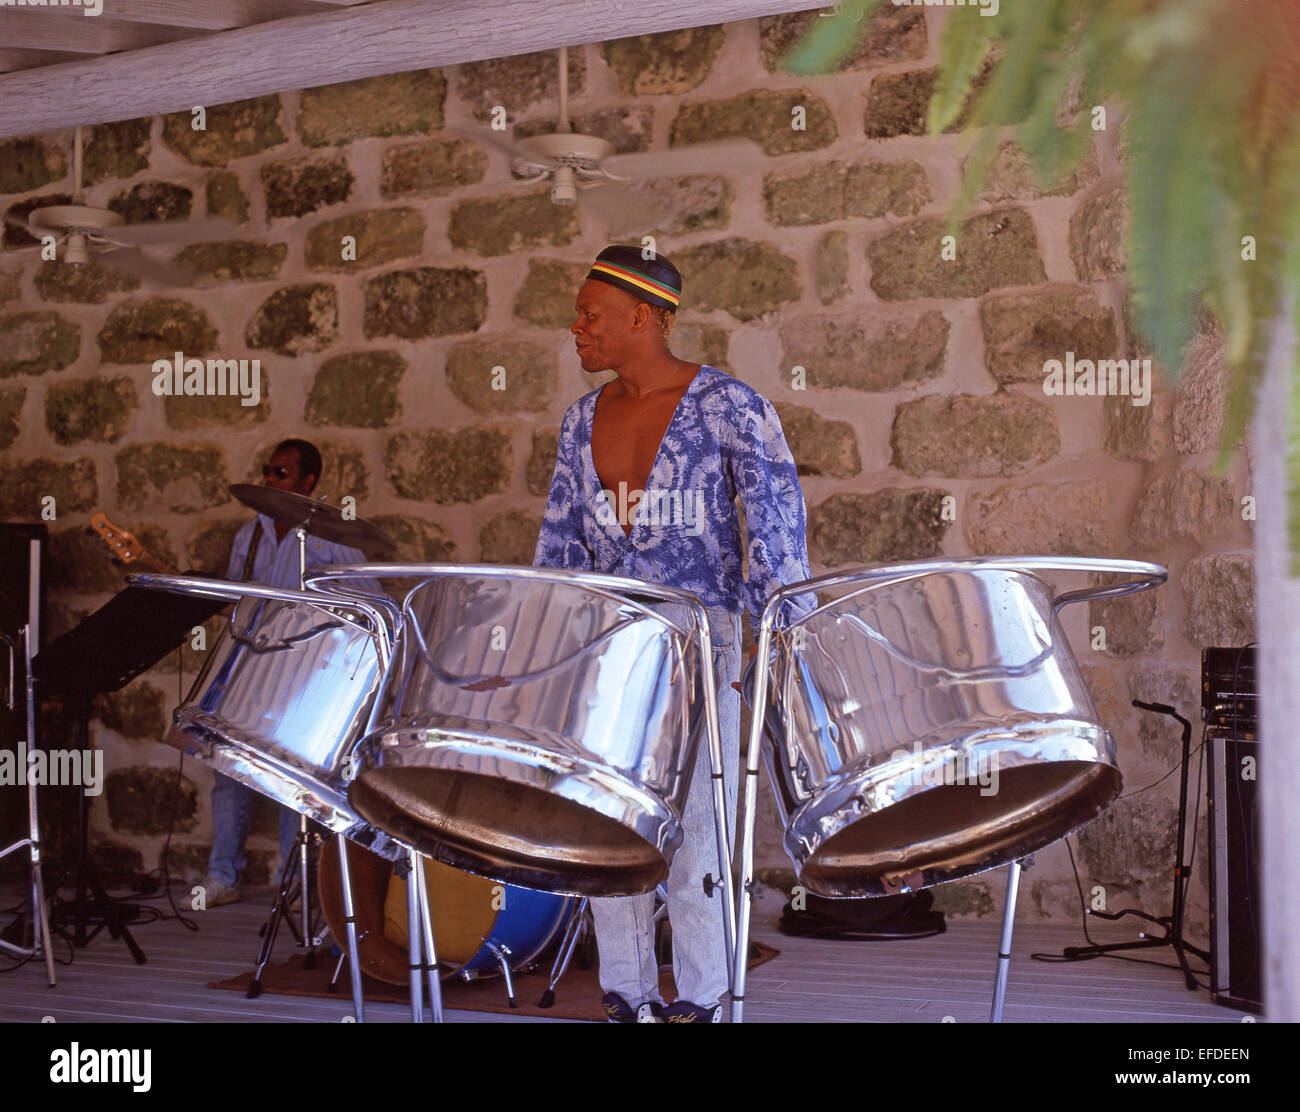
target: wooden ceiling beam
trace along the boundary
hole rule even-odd
[[[96,55],[120,52],[132,52],[190,37],[198,33],[194,29],[122,22],[108,16],[86,17],[81,8],[6,8],[0,9],[0,43],[3,47]]]
[[[121,23],[152,24],[211,32],[232,29],[278,19],[325,12],[335,10],[329,0],[202,0],[201,4],[189,0],[106,0],[102,18]],[[48,9],[52,12],[84,18],[80,7]],[[350,4],[366,3],[370,0],[343,0]]]
[[[0,75],[0,138],[73,126],[162,114],[288,90],[314,87],[378,75],[514,55],[822,7],[826,0],[644,0],[634,4],[603,0],[385,0],[338,10],[284,19],[81,61]],[[43,16],[49,13],[30,9],[22,14]],[[0,13],[12,17],[16,9],[3,9]],[[1,23],[0,41],[7,41]]]
[[[78,55],[66,52],[12,48],[0,45],[0,73],[17,71],[65,62],[78,60]]]

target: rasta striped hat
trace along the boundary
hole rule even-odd
[[[660,254],[648,260],[644,259],[640,247],[613,245],[601,251],[587,276],[587,280],[596,280],[623,290],[653,305],[676,311],[681,297],[681,277],[676,267]]]

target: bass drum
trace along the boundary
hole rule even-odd
[[[509,950],[512,972],[534,962],[560,934],[575,901],[569,898],[503,884],[457,870],[426,858],[424,862],[436,951],[443,980],[499,972],[499,962],[484,940]],[[394,874],[393,864],[349,842],[348,849],[362,971],[376,980],[393,985],[409,986],[405,882]],[[336,940],[346,939],[346,923],[338,858],[336,852],[322,852],[319,865],[319,888],[322,910]]]

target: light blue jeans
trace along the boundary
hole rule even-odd
[[[247,865],[243,846],[250,827],[252,802],[255,793],[252,789],[220,773],[215,773],[211,797],[213,817],[213,838],[208,867],[209,875],[229,886],[237,886]],[[282,859],[286,859],[298,836],[300,827],[299,815],[288,808],[280,806],[280,848]]]
[[[723,928],[724,904],[721,889],[706,897],[703,887],[704,874],[720,877],[707,742],[702,730],[683,818],[683,840],[672,861],[666,886],[668,914],[672,925],[673,967],[678,999],[708,1008],[716,1004],[729,983]],[[647,1001],[662,1003],[653,938],[653,893],[629,897],[591,900],[598,947],[601,990],[621,995],[633,1007]],[[739,756],[740,694],[730,686],[740,675],[740,617],[723,610],[708,610],[713,647],[729,836],[734,844]],[[668,617],[682,621],[677,607],[657,607]]]

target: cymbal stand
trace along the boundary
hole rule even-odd
[[[315,965],[316,951],[322,940],[313,933],[310,919],[311,893],[308,870],[309,849],[314,836],[307,830],[307,818],[301,815],[300,834],[282,868],[277,896],[269,918],[263,929],[263,939],[259,952],[253,977],[246,992],[248,999],[258,998],[262,991],[261,977],[271,957],[281,920],[286,921],[298,947],[308,949],[303,959],[302,969],[312,969]],[[300,870],[300,896],[303,930],[300,935],[292,920],[291,902],[294,872]]]
[[[43,953],[49,987],[56,987],[56,979],[41,861],[37,792],[32,776],[26,775],[29,824],[28,837],[15,842],[0,851],[0,859],[25,847],[29,850],[30,870],[30,898],[33,911],[32,942],[31,947],[21,947],[0,939],[0,949],[18,957],[30,957]],[[35,750],[37,743],[35,728],[35,700],[31,645],[31,623],[23,627],[19,635],[24,674],[25,696],[25,731],[28,759]],[[9,650],[8,706],[11,711],[16,710],[15,659],[20,651],[11,638],[0,632]]]

